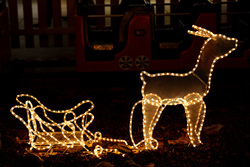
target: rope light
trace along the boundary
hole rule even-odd
[[[212,74],[216,61],[227,56],[238,47],[238,40],[234,38],[230,38],[220,34],[215,34],[203,28],[193,25],[194,31],[188,31],[188,33],[205,38],[207,38],[204,43],[201,49],[195,66],[191,71],[182,74],[176,73],[161,73],[151,74],[145,71],[141,72],[140,77],[143,83],[141,90],[142,99],[134,104],[131,111],[129,127],[129,132],[133,148],[140,150],[139,146],[143,144],[144,149],[157,149],[159,144],[157,140],[153,138],[153,132],[162,113],[166,106],[184,105],[187,122],[187,133],[189,136],[191,144],[195,147],[202,143],[200,137],[205,117],[206,109],[206,105],[203,99],[209,92],[211,84],[211,80]],[[125,140],[102,137],[102,133],[98,131],[94,133],[88,130],[88,126],[93,122],[94,116],[91,112],[94,108],[93,102],[89,100],[85,100],[79,103],[72,108],[65,110],[52,110],[44,106],[36,97],[26,94],[17,95],[16,100],[19,104],[11,108],[10,112],[25,125],[28,130],[30,149],[44,150],[59,146],[67,148],[72,148],[76,146],[80,146],[84,148],[86,152],[100,158],[105,153],[110,152],[124,155],[116,149],[104,148],[100,145],[101,141],[106,142],[121,143],[128,145]],[[133,138],[132,128],[134,111],[138,104],[142,104],[142,114],[143,136],[145,138],[136,144]],[[85,112],[77,116],[74,110],[88,103],[90,106]],[[49,116],[49,112],[63,116],[63,121],[58,123]],[[26,110],[26,117],[25,121],[16,111]],[[20,98],[27,98],[25,102],[21,102]],[[94,146],[96,147],[92,150],[89,148]],[[30,101],[35,101],[36,105]],[[42,114],[42,117],[38,116]]]
[[[176,73],[161,73],[151,74],[145,71],[141,71],[140,77],[143,83],[141,91],[142,96],[142,100],[138,101],[133,107],[131,111],[129,129],[130,133],[130,137],[134,147],[138,148],[138,146],[144,143],[144,149],[158,149],[158,144],[157,140],[153,138],[153,131],[160,117],[162,112],[167,105],[178,105],[180,104],[184,106],[187,122],[187,130],[191,143],[195,147],[202,143],[200,139],[200,135],[204,122],[206,110],[206,106],[203,99],[209,92],[211,84],[211,79],[216,61],[227,56],[238,47],[238,40],[234,38],[230,38],[220,34],[215,34],[206,29],[194,25],[192,26],[195,31],[188,31],[188,33],[200,37],[207,38],[204,43],[201,49],[195,66],[191,71],[182,74]],[[136,144],[134,141],[132,132],[133,114],[136,106],[141,103],[142,107],[143,118],[142,122],[143,126],[143,133],[144,139]]]
[[[68,148],[72,148],[75,146],[81,146],[90,154],[95,154],[98,158],[102,154],[109,152],[119,153],[117,149],[105,149],[101,147],[98,143],[102,141],[109,142],[122,143],[126,145],[128,143],[124,140],[108,138],[102,137],[101,132],[97,132],[93,133],[87,129],[89,125],[94,121],[94,115],[89,111],[93,110],[94,106],[93,102],[89,100],[82,101],[72,108],[65,110],[52,110],[44,106],[38,99],[33,96],[26,94],[20,94],[22,95],[17,95],[16,99],[19,104],[11,108],[10,112],[25,125],[28,130],[29,134],[29,144],[31,145],[30,149],[34,149],[41,150],[50,149],[57,146]],[[91,106],[83,113],[78,116],[74,113],[74,110],[85,104],[90,104]],[[58,123],[48,116],[49,113],[63,114],[63,122]],[[20,111],[21,109],[25,109],[27,117],[27,122],[20,116],[16,113],[16,110]],[[30,100],[23,101],[19,100],[22,96],[28,98],[35,100],[38,105],[34,106]],[[41,109],[46,120],[46,121],[39,116],[37,112],[38,109]],[[95,143],[97,143],[96,148],[92,151],[88,148]],[[71,114],[73,118],[69,120],[66,118]]]

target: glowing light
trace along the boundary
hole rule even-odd
[[[207,38],[202,47],[195,66],[191,71],[182,74],[176,73],[164,73],[150,74],[146,71],[142,71],[140,76],[143,83],[141,91],[142,96],[142,100],[138,101],[133,107],[131,112],[129,128],[131,140],[133,144],[133,148],[139,149],[139,145],[144,144],[145,149],[158,149],[158,141],[153,138],[153,131],[165,107],[169,105],[183,105],[185,110],[187,122],[187,132],[191,143],[194,147],[202,143],[200,137],[205,117],[206,109],[206,105],[203,99],[209,92],[211,83],[212,74],[216,61],[227,56],[237,48],[238,40],[234,38],[230,38],[220,34],[215,34],[205,29],[194,25],[193,28],[197,31],[187,31],[191,34],[202,37]],[[126,140],[115,139],[102,137],[101,131],[93,133],[86,128],[94,121],[94,116],[91,112],[94,107],[93,101],[88,100],[82,101],[72,108],[65,110],[52,110],[46,107],[35,97],[27,94],[20,94],[16,99],[19,104],[11,108],[11,113],[25,125],[29,133],[29,143],[32,148],[39,150],[50,149],[58,146],[67,148],[71,148],[77,146],[81,146],[85,149],[87,153],[92,154],[100,158],[104,153],[111,152],[125,156],[116,149],[104,148],[99,144],[102,142],[110,142],[127,144]],[[141,102],[142,108],[143,118],[142,122],[144,139],[138,143],[135,143],[132,132],[132,123],[134,110]],[[81,106],[90,103],[90,107],[83,113],[77,116],[74,111]],[[63,116],[63,120],[58,123],[51,118],[49,112]],[[129,55],[120,62],[125,68],[129,68]],[[25,120],[14,111],[26,110],[26,118]],[[35,101],[36,106],[29,100],[23,102],[18,99],[23,97]],[[89,149],[95,147],[93,150]]]
[[[94,115],[89,111],[93,110],[94,106],[93,102],[89,100],[82,101],[72,108],[65,110],[52,110],[44,106],[38,99],[33,96],[26,94],[21,94],[16,97],[17,102],[20,104],[15,106],[10,109],[11,113],[25,125],[28,130],[29,134],[29,144],[31,145],[30,149],[34,148],[38,150],[50,149],[54,147],[58,147],[72,148],[75,146],[82,146],[89,154],[93,154],[100,158],[100,154],[108,152],[118,153],[118,150],[114,149],[106,149],[102,148],[99,144],[101,141],[108,142],[123,143],[127,145],[127,142],[124,140],[108,138],[102,137],[101,132],[97,132],[93,133],[87,129],[89,125],[94,121]],[[85,104],[91,104],[90,108],[86,109],[88,110],[76,117],[74,110]],[[58,123],[49,117],[49,113],[62,114],[63,116],[63,121]],[[26,121],[13,110],[18,110],[22,109],[26,110]],[[23,102],[18,99],[22,97],[30,98],[38,104],[34,107],[33,104],[29,99]],[[93,146],[94,143],[96,143],[95,149],[92,151],[88,148]],[[41,113],[37,114],[41,109],[44,117],[40,117]]]
[[[193,25],[193,29],[197,31],[188,31],[189,34],[202,37],[207,38],[202,47],[195,66],[191,71],[182,74],[176,73],[164,73],[150,74],[145,71],[141,72],[140,76],[143,83],[141,93],[143,98],[134,105],[131,111],[129,130],[130,132],[130,137],[134,147],[138,148],[138,146],[144,143],[144,149],[158,149],[158,144],[157,140],[153,138],[153,132],[162,112],[167,105],[178,105],[180,104],[184,106],[187,122],[187,133],[189,136],[191,143],[194,147],[202,143],[200,139],[200,135],[204,122],[206,110],[206,106],[203,98],[209,93],[212,74],[216,61],[227,56],[237,48],[238,40],[234,38],[230,38],[220,34],[215,34],[203,28]],[[133,114],[136,107],[140,103],[142,104],[143,122],[142,120],[143,128],[143,132],[144,140],[143,140],[136,144],[134,141],[132,131],[132,126]]]

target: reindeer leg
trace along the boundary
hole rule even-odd
[[[199,94],[197,99],[197,94],[193,94],[184,100],[188,100],[184,105],[187,121],[187,132],[189,136],[191,142],[194,147],[202,143],[200,139],[200,132],[201,132],[205,116],[206,108],[205,104],[202,98]]]
[[[204,101],[202,100],[201,104],[202,103],[200,107],[201,107],[200,110],[198,118],[196,124],[196,131],[198,135],[198,141],[199,139],[201,144],[200,135],[203,125],[205,119],[206,111],[206,105]]]
[[[157,141],[151,136],[153,136],[153,132],[154,128],[156,125],[164,108],[162,107],[163,106],[153,105],[149,103],[144,102],[142,103],[143,121],[143,133],[144,137],[145,149],[157,149],[158,145]],[[156,145],[156,146],[153,145],[157,144]]]

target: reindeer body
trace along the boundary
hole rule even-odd
[[[192,27],[198,31],[187,31],[191,34],[207,38],[202,47],[195,66],[191,71],[182,74],[174,73],[164,73],[150,74],[144,71],[141,72],[141,79],[143,83],[142,89],[141,91],[143,99],[135,104],[131,112],[130,127],[130,134],[132,142],[136,148],[141,142],[145,142],[145,149],[156,149],[158,144],[157,140],[153,138],[153,131],[159,119],[162,112],[167,105],[175,105],[182,104],[185,110],[187,121],[187,130],[191,143],[194,147],[201,144],[200,135],[205,117],[206,107],[205,103],[202,99],[208,94],[210,87],[212,74],[215,62],[220,59],[225,57],[236,49],[238,40],[234,38],[229,38],[220,34],[215,34],[201,27],[194,26]],[[134,109],[138,103],[142,103],[143,121],[143,126],[144,140],[135,145],[132,135],[132,117]]]
[[[142,96],[144,96],[151,93],[156,94],[163,99],[169,99],[173,100],[175,99],[184,98],[184,96],[189,94],[195,92],[202,94],[207,90],[207,86],[200,81],[196,76],[197,75],[190,74],[186,76],[180,77],[170,75],[154,77],[150,77],[149,78],[148,73],[144,72],[141,73],[146,75],[142,76],[143,80],[146,84],[143,87],[144,90]],[[170,89],[158,89],[165,87],[172,88]]]

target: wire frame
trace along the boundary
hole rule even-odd
[[[158,144],[157,140],[153,138],[153,131],[165,107],[169,105],[182,105],[184,106],[187,122],[187,130],[191,143],[194,147],[202,143],[200,137],[205,117],[206,107],[205,103],[203,99],[209,92],[211,83],[212,73],[214,69],[216,61],[227,56],[238,47],[238,40],[234,38],[230,38],[220,34],[215,34],[204,28],[193,25],[194,31],[188,31],[188,33],[197,36],[202,37],[206,39],[200,51],[195,67],[190,71],[186,73],[161,73],[151,74],[145,71],[141,72],[140,76],[143,83],[141,91],[142,96],[142,100],[138,101],[132,108],[130,120],[130,136],[133,144],[137,149],[140,144],[144,143],[144,149],[158,149]],[[141,103],[142,107],[143,118],[142,122],[144,139],[140,142],[136,144],[134,141],[132,131],[132,126],[133,114],[136,106]]]
[[[105,149],[97,143],[101,141],[113,142],[118,143],[123,143],[127,146],[127,142],[124,140],[108,138],[102,137],[102,133],[98,131],[94,133],[88,130],[88,126],[92,123],[94,119],[94,115],[90,111],[94,110],[94,103],[89,100],[85,100],[79,103],[72,108],[65,110],[52,110],[44,106],[38,99],[33,96],[25,94],[18,95],[16,99],[19,104],[11,108],[10,112],[25,125],[28,130],[29,134],[29,143],[31,146],[30,150],[34,148],[40,150],[50,149],[53,147],[59,147],[72,148],[76,146],[80,146],[84,148],[87,153],[96,155],[98,158],[102,154],[106,152],[118,152],[118,149]],[[85,112],[77,116],[74,111],[79,107],[87,104],[91,106]],[[50,113],[60,115],[64,118],[62,122],[56,122],[50,117]],[[26,119],[20,116],[18,112],[22,111],[26,109]],[[89,148],[93,146],[94,143],[96,143],[96,147],[95,147],[92,152]],[[31,99],[24,102],[21,101],[20,98]],[[30,100],[34,101],[38,105],[33,106],[35,105]]]

